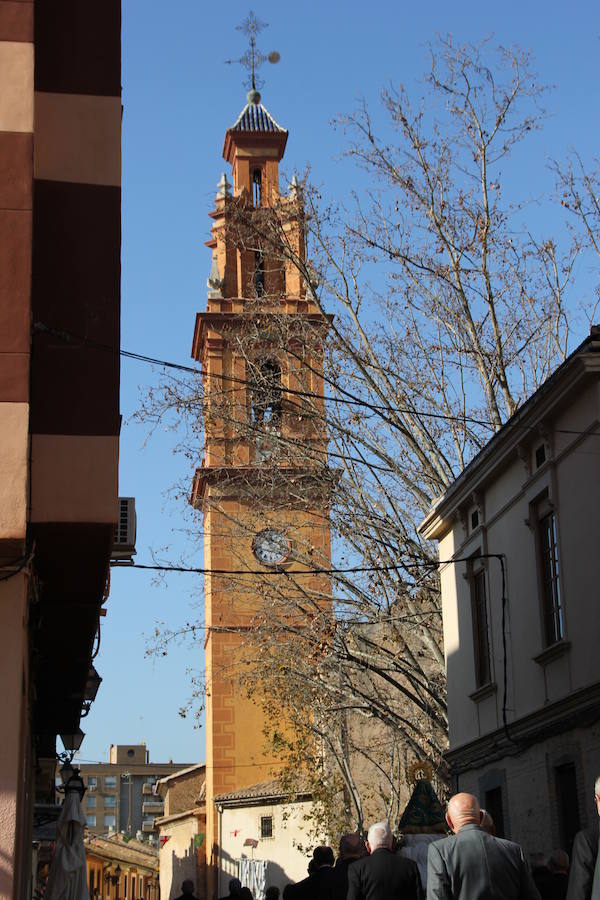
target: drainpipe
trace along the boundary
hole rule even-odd
[[[219,817],[218,830],[218,844],[217,867],[217,896],[222,896],[221,885],[221,870],[222,848],[222,819],[223,805],[217,805],[218,817]]]

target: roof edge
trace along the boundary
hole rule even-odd
[[[600,354],[600,326],[595,325],[590,328],[590,333],[502,426],[441,495],[434,501],[429,510],[417,528],[418,533],[429,540],[437,540],[450,528],[446,518],[463,501],[462,492],[473,490],[472,481],[481,476],[481,471],[495,452],[504,446],[505,454],[523,440],[522,428],[525,422],[535,417],[544,401],[548,401],[546,408],[542,410],[541,418],[560,400],[558,395],[553,401],[550,395],[551,389],[561,382],[573,371],[576,381],[587,372],[586,364],[580,365],[586,355]],[[498,457],[497,464],[491,463],[491,469],[501,462]]]

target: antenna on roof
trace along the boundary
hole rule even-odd
[[[248,71],[248,77],[245,84],[249,88],[248,101],[257,104],[261,101],[260,94],[258,89],[264,85],[264,81],[258,77],[257,71],[265,61],[275,65],[280,59],[280,53],[274,50],[265,56],[256,46],[256,36],[269,25],[259,20],[251,9],[246,19],[236,29],[248,36],[250,47],[239,59],[231,59],[224,61],[228,64],[242,64]]]

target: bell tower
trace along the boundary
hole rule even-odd
[[[261,690],[261,664],[253,649],[257,627],[269,628],[264,598],[270,586],[293,591],[294,578],[302,581],[302,591],[321,598],[329,597],[330,535],[327,494],[327,441],[324,424],[323,347],[329,322],[306,287],[302,276],[305,242],[302,195],[294,179],[287,194],[280,193],[279,168],[289,135],[268,112],[255,88],[234,124],[227,130],[222,154],[231,168],[231,184],[225,173],[219,181],[209,247],[212,252],[206,311],[197,313],[192,355],[202,366],[204,417],[204,454],[194,479],[191,503],[203,512],[205,577],[206,782],[208,897],[215,896],[220,859],[217,812],[214,797],[275,778],[280,763],[268,741],[271,724]],[[251,696],[239,676],[256,676]]]

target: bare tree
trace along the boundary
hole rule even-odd
[[[248,664],[238,678],[275,713],[268,737],[285,756],[292,781],[302,760],[311,759],[315,794],[322,801],[325,821],[362,826],[366,812],[396,817],[406,790],[410,762],[428,759],[444,786],[447,721],[444,662],[436,553],[416,533],[419,520],[475,454],[566,355],[570,322],[569,291],[580,243],[558,240],[527,227],[524,204],[513,199],[501,167],[522,141],[543,122],[542,95],[527,55],[515,50],[462,47],[443,39],[432,50],[426,97],[416,108],[404,88],[383,91],[384,120],[376,123],[366,104],[339,121],[349,139],[347,154],[369,174],[370,189],[354,199],[353,210],[325,202],[307,180],[261,208],[243,194],[230,200],[229,241],[243,251],[258,254],[263,268],[244,307],[243,322],[223,334],[231,353],[243,363],[244,377],[211,389],[208,404],[202,384],[172,381],[146,412],[155,419],[174,406],[198,423],[200,413],[218,418],[231,435],[254,447],[252,474],[240,470],[236,485],[267,526],[279,527],[293,513],[295,535],[292,571],[229,580],[230,591],[261,597],[245,640]],[[311,317],[284,313],[268,267],[279,277],[294,272],[317,313]],[[597,237],[597,197],[591,191],[583,220],[592,243]],[[257,523],[245,516],[235,523],[233,545],[249,540]],[[313,537],[318,518],[324,535],[331,529],[334,565],[330,567],[328,538],[315,547]],[[290,238],[290,221],[300,221],[306,236],[306,251]],[[295,728],[284,734],[275,727],[281,707]],[[565,190],[573,192],[575,181],[565,176]]]

